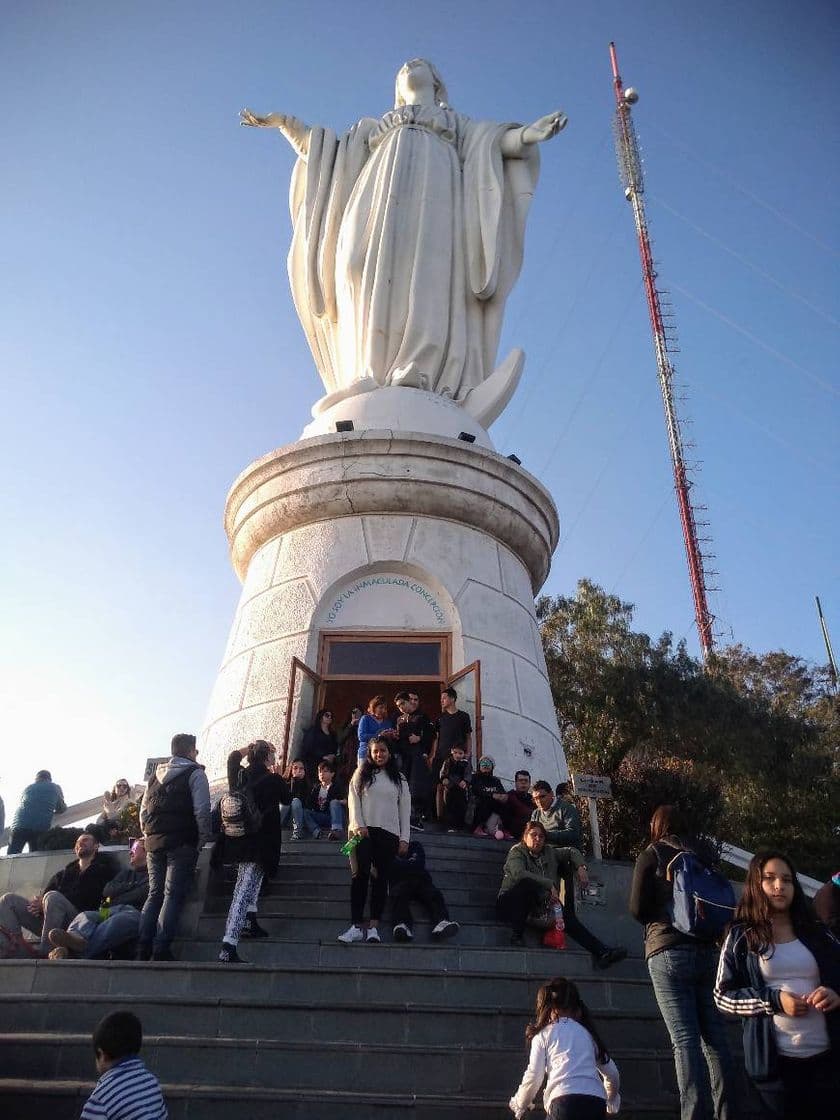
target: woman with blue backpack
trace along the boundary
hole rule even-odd
[[[787,854],[771,850],[756,854],[751,860],[736,917],[723,946],[713,994],[719,1009],[742,1017],[746,1071],[757,1090],[767,1115],[782,1120],[826,1117],[840,1114],[840,942],[815,917]]]
[[[679,1093],[681,1120],[703,1120],[713,1113],[716,1120],[735,1120],[737,1113],[735,1072],[726,1037],[725,1021],[716,1008],[712,994],[718,960],[717,942],[734,912],[734,893],[726,880],[714,869],[715,853],[701,841],[691,838],[677,807],[663,804],[652,813],[649,844],[636,860],[629,904],[631,915],[645,926],[644,951],[657,1002],[672,1042]]]
[[[237,865],[237,876],[218,959],[220,963],[245,963],[238,955],[237,948],[240,936],[264,937],[269,935],[257,922],[257,902],[264,877],[276,874],[281,848],[281,825],[280,806],[291,802],[289,786],[283,778],[274,772],[275,748],[267,741],[257,740],[246,747],[231,753],[227,763],[228,790],[222,797],[216,809],[219,835],[213,861]]]

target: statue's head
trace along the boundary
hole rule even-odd
[[[424,69],[431,76],[435,103],[445,108],[448,102],[448,94],[443,80],[434,65],[426,59],[416,58],[406,62],[397,73],[395,85],[395,107],[400,107],[407,104],[406,91],[420,76],[418,72]]]

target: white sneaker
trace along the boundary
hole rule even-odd
[[[432,930],[432,936],[438,938],[447,938],[455,935],[460,929],[459,923],[448,920],[441,920]]]
[[[406,942],[413,939],[413,933],[405,923],[400,923],[393,927],[393,937],[396,942]]]
[[[366,941],[369,943],[381,943],[381,938],[377,928],[368,928],[366,936]]]
[[[361,928],[355,925],[351,925],[345,932],[338,936],[338,941],[345,944],[360,942],[365,940],[365,933]]]

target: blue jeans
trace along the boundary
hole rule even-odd
[[[712,993],[719,953],[714,946],[698,944],[663,950],[650,957],[647,963],[658,1005],[671,1039],[679,1091],[681,1120],[705,1120],[712,1115],[712,1100],[716,1120],[736,1120],[737,1112],[734,1069],[725,1033],[725,1021],[714,1005]]]
[[[294,797],[290,805],[284,805],[280,806],[281,827],[285,827],[291,815],[294,833],[298,835],[302,832],[304,820],[304,811],[302,802],[300,798]]]
[[[84,953],[85,960],[103,957],[110,950],[129,941],[136,939],[140,923],[141,912],[134,906],[121,904],[110,907],[110,916],[103,921],[98,911],[82,912],[72,919],[67,931],[77,934],[86,939],[88,943]]]
[[[328,826],[332,831],[340,832],[343,828],[343,807],[339,801],[334,800],[329,803],[328,811],[305,809],[303,814],[305,827],[313,833]]]
[[[142,911],[138,939],[140,945],[146,947],[151,945],[155,951],[168,949],[176,934],[182,908],[192,882],[199,851],[195,845],[188,844],[167,850],[158,850],[147,853],[147,866],[149,874],[149,894]]]

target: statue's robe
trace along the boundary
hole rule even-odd
[[[340,138],[328,129],[312,128],[306,156],[298,160],[291,182],[290,205],[294,231],[288,264],[295,305],[328,394],[369,378],[368,385],[403,385],[430,390],[461,401],[493,372],[506,299],[521,269],[526,219],[539,172],[538,145],[526,145],[523,158],[502,158],[501,137],[515,125],[472,121],[448,108],[405,105],[377,120],[364,118]]]

